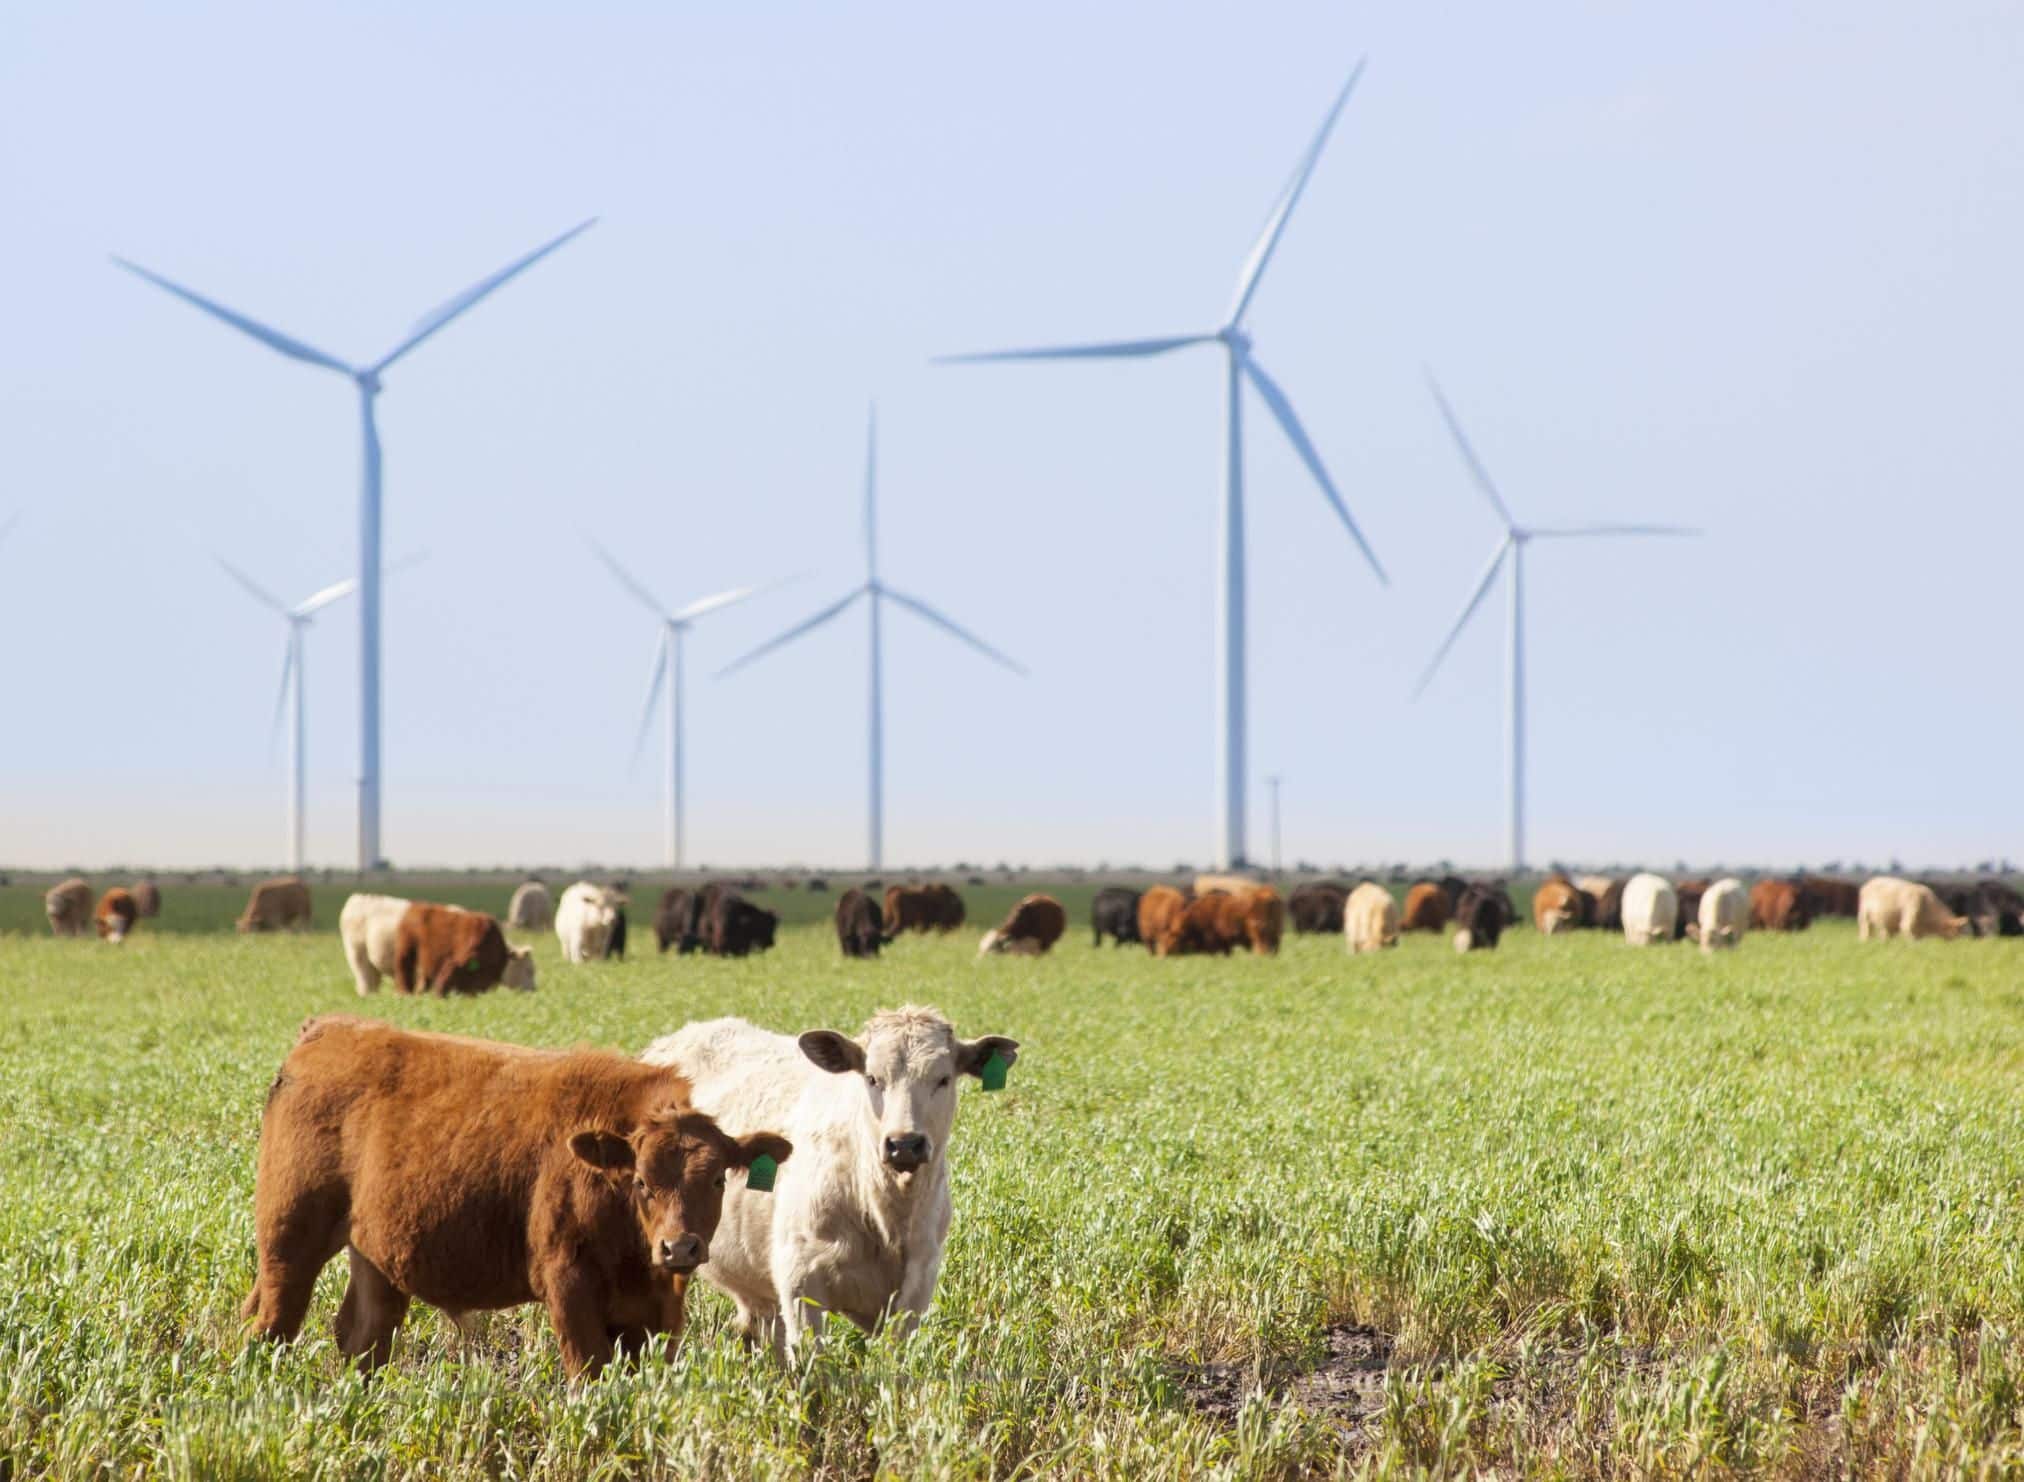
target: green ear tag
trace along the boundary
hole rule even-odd
[[[747,1188],[752,1191],[769,1192],[773,1189],[778,1163],[771,1155],[762,1153],[753,1159],[748,1169]]]
[[[980,1078],[982,1089],[986,1091],[998,1091],[1006,1088],[1009,1065],[1001,1053],[994,1051],[981,1067]]]

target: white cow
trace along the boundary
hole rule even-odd
[[[910,1333],[932,1300],[952,1214],[948,1165],[959,1075],[983,1075],[993,1054],[1009,1067],[1018,1056],[1018,1042],[998,1035],[963,1042],[934,1010],[910,1006],[877,1014],[856,1040],[826,1029],[793,1036],[768,1032],[735,1017],[694,1024],[654,1042],[643,1055],[648,1062],[677,1068],[693,1082],[692,1102],[731,1135],[776,1128],[794,1144],[795,1156],[781,1167],[773,1194],[750,1194],[742,1176],[733,1175],[703,1278],[733,1297],[742,1334],[790,1352],[818,1336],[826,1315],[839,1313],[869,1332],[889,1318]]]
[[[340,937],[344,955],[355,979],[356,991],[362,997],[377,991],[383,977],[395,976],[398,929],[411,901],[381,894],[355,893],[348,897],[339,916]]]
[[[1397,904],[1389,890],[1375,882],[1363,881],[1351,892],[1345,904],[1344,919],[1344,935],[1349,952],[1355,954],[1397,947],[1400,937],[1400,916]]]
[[[554,902],[546,886],[538,880],[529,880],[517,887],[510,900],[505,923],[507,927],[528,930],[544,930],[552,926],[554,918]]]
[[[1626,942],[1639,946],[1661,944],[1675,940],[1679,910],[1678,896],[1672,885],[1660,876],[1648,872],[1635,875],[1626,883],[1622,898],[1622,923]]]
[[[1743,937],[1750,921],[1750,893],[1740,880],[1730,877],[1715,882],[1702,896],[1698,913],[1698,935],[1702,951],[1711,953],[1717,949],[1737,946]]]
[[[616,890],[580,881],[566,889],[556,910],[554,926],[566,961],[573,963],[604,959],[620,908],[626,904],[626,898]]]

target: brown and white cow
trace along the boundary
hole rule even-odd
[[[1036,957],[1047,953],[1066,931],[1066,912],[1059,901],[1045,894],[1031,894],[1019,901],[1001,924],[984,935],[980,944],[978,955],[1004,954]]]
[[[300,931],[308,929],[312,923],[311,897],[307,886],[299,877],[289,876],[264,881],[254,887],[244,911],[235,924],[236,930],[243,933],[283,930]]]
[[[139,916],[138,906],[131,892],[121,887],[114,887],[105,892],[98,903],[95,914],[96,931],[100,939],[116,943],[123,942]]]
[[[550,1315],[569,1374],[597,1374],[616,1353],[638,1351],[659,1334],[671,1355],[684,1324],[687,1280],[709,1257],[730,1172],[747,1168],[762,1154],[785,1163],[793,1147],[771,1131],[732,1138],[690,1104],[690,1081],[673,1071],[601,1051],[539,1052],[329,1015],[306,1022],[271,1086],[262,1120],[255,1190],[256,1281],[243,1309],[263,1337],[288,1341],[300,1331],[320,1270],[342,1249],[349,1257],[350,1279],[335,1320],[338,1349],[374,1368],[385,1361],[412,1299],[421,1299],[453,1316],[540,1302]]]
[[[83,937],[92,930],[93,897],[90,885],[81,878],[73,877],[58,884],[45,894],[45,912],[53,934],[58,937]]]

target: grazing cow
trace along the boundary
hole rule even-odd
[[[1222,909],[1225,934],[1239,936],[1255,955],[1277,955],[1283,938],[1286,912],[1284,901],[1273,886],[1260,884],[1241,897],[1230,897]]]
[[[1463,897],[1471,887],[1470,883],[1459,876],[1448,874],[1440,878],[1436,883],[1448,900],[1452,917],[1459,917],[1460,907]]]
[[[960,894],[947,884],[935,883],[924,887],[930,923],[933,929],[944,934],[962,927],[967,919],[966,906]]]
[[[885,932],[891,938],[910,931],[924,933],[934,928],[937,908],[925,887],[896,885],[887,888],[884,899]]]
[[[826,879],[821,877],[811,877],[804,882],[804,889],[809,892],[817,892],[826,893],[830,888]]]
[[[700,947],[701,916],[703,905],[703,892],[674,887],[665,891],[658,902],[653,922],[653,928],[658,952],[663,954],[672,947],[685,956]]]
[[[1886,940],[1894,937],[1956,939],[1969,929],[1968,918],[1949,912],[1929,886],[1893,877],[1875,876],[1859,889],[1858,932],[1859,940]]]
[[[1045,955],[1066,930],[1066,912],[1058,900],[1043,894],[1031,894],[1019,901],[1001,924],[984,934],[977,955],[1003,954],[1025,956]]]
[[[1724,878],[1710,886],[1701,896],[1697,913],[1697,931],[1701,948],[1704,953],[1739,945],[1747,927],[1751,925],[1752,905],[1751,892],[1736,878]]]
[[[859,890],[851,889],[839,898],[834,915],[836,933],[841,951],[846,958],[876,958],[890,939],[884,935],[881,914],[877,906]]]
[[[1682,941],[1688,934],[1687,929],[1701,918],[1701,897],[1707,893],[1710,882],[1706,880],[1683,880],[1673,887],[1673,894],[1680,902],[1680,917],[1673,927],[1673,941]]]
[[[1352,891],[1345,904],[1344,933],[1347,949],[1354,954],[1396,947],[1400,937],[1400,916],[1397,904],[1388,889],[1374,882],[1364,881]]]
[[[517,887],[511,897],[506,918],[506,925],[516,929],[537,931],[550,929],[554,923],[555,906],[550,892],[542,881],[530,879]]]
[[[607,887],[579,881],[565,890],[558,905],[554,925],[566,962],[577,963],[603,959],[607,954],[613,929],[625,902],[624,897]]]
[[[1984,927],[1993,919],[1993,930],[1985,930],[1984,934],[2008,937],[2024,936],[2024,894],[2005,882],[1997,879],[1984,879],[1978,886],[1978,914],[1982,915]]]
[[[95,914],[96,931],[100,939],[116,943],[122,943],[138,917],[138,906],[131,892],[123,887],[112,887],[102,896],[98,903]]]
[[[1287,899],[1287,910],[1295,932],[1303,934],[1316,933],[1341,934],[1342,918],[1349,887],[1333,882],[1314,882],[1297,886]]]
[[[1193,895],[1199,897],[1218,891],[1235,896],[1241,896],[1261,887],[1262,882],[1247,876],[1227,873],[1197,874],[1193,883]]]
[[[1680,898],[1672,885],[1658,875],[1647,872],[1632,876],[1626,883],[1622,900],[1622,929],[1627,942],[1635,946],[1654,945],[1675,940],[1678,933]]]
[[[1186,912],[1188,901],[1181,891],[1168,885],[1160,884],[1149,888],[1140,897],[1138,908],[1138,924],[1140,940],[1156,955],[1163,955],[1159,945],[1166,937],[1170,928]]]
[[[1138,924],[1138,911],[1141,893],[1128,887],[1112,886],[1098,890],[1092,902],[1091,917],[1094,946],[1100,947],[1107,933],[1118,946],[1141,940]]]
[[[817,1337],[828,1314],[840,1314],[868,1332],[889,1321],[910,1334],[932,1301],[952,1213],[948,1173],[959,1076],[1000,1074],[1018,1059],[1018,1041],[995,1035],[964,1042],[940,1014],[925,1008],[905,1007],[877,1014],[855,1040],[825,1029],[795,1037],[767,1032],[736,1018],[693,1024],[652,1044],[642,1058],[688,1077],[693,1102],[734,1135],[757,1126],[779,1127],[801,1152],[782,1172],[770,1202],[734,1181],[703,1278],[733,1298],[740,1333],[792,1353]]]
[[[541,1052],[331,1016],[307,1021],[270,1087],[262,1120],[255,1192],[257,1276],[243,1311],[265,1338],[288,1341],[299,1333],[321,1268],[342,1249],[349,1255],[350,1279],[335,1320],[338,1349],[374,1368],[386,1361],[410,1302],[418,1298],[453,1315],[541,1302],[551,1317],[568,1373],[596,1375],[616,1353],[638,1351],[659,1333],[670,1355],[684,1325],[687,1278],[711,1256],[729,1171],[748,1168],[762,1154],[787,1167],[793,1145],[770,1131],[732,1138],[690,1104],[688,1081],[676,1072],[600,1051]]]
[[[1854,919],[1859,915],[1859,886],[1854,882],[1826,876],[1802,876],[1800,882],[1809,915],[1814,918],[1831,917]]]
[[[133,885],[131,889],[139,919],[153,919],[159,917],[161,910],[161,897],[158,885],[152,877],[145,877]]]
[[[1755,882],[1750,891],[1750,927],[1757,930],[1772,931],[1799,931],[1809,927],[1811,918],[1806,895],[1799,883],[1783,880],[1763,879]]]
[[[1185,902],[1178,911],[1168,917],[1159,937],[1150,942],[1155,956],[1206,955],[1229,955],[1237,946],[1246,944],[1242,912],[1242,899],[1219,890]]]
[[[82,937],[92,930],[93,910],[93,893],[87,881],[73,877],[50,889],[45,895],[45,912],[55,937]]]
[[[1622,928],[1622,902],[1625,883],[1624,879],[1609,879],[1594,896],[1593,924],[1596,929],[1611,932],[1620,932]]]
[[[1506,922],[1506,914],[1496,893],[1485,888],[1471,886],[1461,894],[1454,918],[1458,928],[1454,938],[1455,951],[1464,953],[1474,950],[1493,950],[1497,947]]]
[[[725,889],[715,897],[703,925],[703,939],[706,950],[713,955],[743,957],[753,952],[770,950],[774,945],[779,919],[777,914],[748,902],[737,892]]]
[[[1561,877],[1551,877],[1542,882],[1535,892],[1532,903],[1534,926],[1544,935],[1554,935],[1572,931],[1580,927],[1582,894],[1572,883]]]
[[[378,990],[382,978],[396,975],[397,945],[402,920],[412,902],[406,899],[381,894],[355,893],[347,898],[340,914],[340,936],[344,956],[354,976],[357,993],[362,997]]]
[[[497,920],[488,915],[458,907],[416,902],[407,907],[396,930],[394,985],[402,994],[429,991],[442,998],[452,993],[477,994],[502,984],[528,991],[535,987],[531,948],[509,948]]]
[[[607,942],[605,954],[607,960],[621,961],[625,958],[628,936],[628,919],[626,909],[627,902],[621,897],[617,906]]]
[[[1438,932],[1447,927],[1451,914],[1450,902],[1438,883],[1423,881],[1411,886],[1407,894],[1402,916],[1402,930]]]
[[[1593,874],[1586,874],[1573,879],[1572,883],[1582,892],[1594,900],[1598,900],[1614,882],[1611,877]]]
[[[312,924],[311,898],[307,885],[298,877],[289,876],[264,881],[254,887],[244,911],[235,924],[236,931],[245,933],[281,930],[306,931]]]

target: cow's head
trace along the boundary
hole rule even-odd
[[[670,1274],[690,1273],[709,1259],[709,1244],[719,1224],[728,1170],[748,1168],[762,1153],[783,1164],[792,1152],[792,1143],[777,1134],[760,1131],[734,1140],[706,1115],[685,1107],[669,1107],[651,1116],[628,1134],[596,1129],[578,1130],[569,1141],[576,1158],[603,1174],[629,1200],[655,1269]]]
[[[531,947],[515,947],[508,950],[508,957],[501,981],[508,988],[531,992],[536,986],[536,971]]]
[[[957,1075],[982,1075],[985,1063],[996,1053],[1008,1067],[1017,1060],[1018,1042],[999,1035],[968,1041],[958,1039],[949,1023],[933,1010],[909,1006],[877,1015],[856,1041],[829,1029],[801,1034],[799,1049],[817,1067],[832,1074],[859,1076],[864,1089],[880,1167],[904,1183],[946,1149],[955,1117]]]

